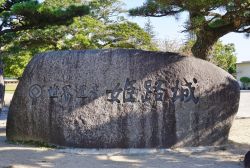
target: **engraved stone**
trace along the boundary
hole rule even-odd
[[[142,148],[161,147],[165,148],[186,146],[215,145],[226,143],[230,127],[238,109],[239,97],[239,87],[237,81],[229,74],[211,63],[192,57],[187,57],[174,53],[153,52],[137,50],[112,49],[106,50],[63,51],[43,53],[34,57],[27,67],[18,85],[9,110],[7,125],[7,140],[31,141],[38,141],[65,146],[93,148]]]
[[[41,92],[41,88],[38,84],[34,84],[36,85],[31,86],[29,92],[29,96],[34,99],[34,98],[38,98],[41,94],[42,90]]]

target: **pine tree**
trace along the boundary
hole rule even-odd
[[[134,16],[156,17],[171,16],[176,16],[183,12],[189,12],[189,20],[186,25],[186,31],[191,31],[195,33],[196,37],[196,41],[192,48],[192,52],[194,56],[203,59],[208,60],[210,51],[219,38],[231,32],[244,33],[248,36],[250,35],[250,0],[185,0],[147,0],[143,6],[130,10],[130,14]]]
[[[50,25],[66,25],[71,23],[73,17],[77,16],[81,16],[85,15],[89,13],[89,7],[84,5],[78,5],[80,6],[72,5],[65,8],[61,8],[51,7],[43,3],[39,3],[39,1],[33,0],[1,0],[0,3],[0,57],[1,55],[1,51],[2,47],[5,43],[10,41],[15,40],[15,33],[26,30],[31,29],[41,29],[45,28]],[[3,64],[1,60],[0,61],[0,103],[2,107],[4,96],[4,92],[3,69]]]

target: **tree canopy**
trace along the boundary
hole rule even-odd
[[[87,6],[83,5],[80,6],[72,5],[66,8],[62,8],[50,7],[39,2],[35,0],[1,0],[0,5],[0,36],[6,33],[13,32],[30,29],[43,28],[50,25],[66,24],[73,20],[71,19],[76,16],[81,16],[89,13],[89,9]]]
[[[248,77],[241,77],[240,80],[243,86],[243,89],[247,89],[247,87],[250,83],[250,78]]]
[[[20,77],[25,67],[35,53],[51,50],[93,49],[116,48],[132,48],[150,50],[155,50],[156,48],[152,41],[151,36],[136,24],[128,21],[118,15],[118,13],[124,12],[122,8],[117,6],[121,2],[118,0],[102,0],[104,1],[94,0],[87,3],[91,11],[88,15],[81,17],[75,17],[69,25],[59,25],[48,26],[42,29],[32,29],[15,33],[15,40],[8,41],[10,34],[1,37],[5,42],[2,48],[2,56],[4,56],[4,60],[5,66],[4,71],[6,76],[15,77]],[[63,3],[56,4],[55,0],[45,0],[44,3],[49,6],[53,5],[62,7],[66,7],[72,3],[79,3],[75,0],[64,0]],[[101,9],[104,7],[105,5],[105,9]]]
[[[223,44],[219,39],[212,48],[211,52],[210,53],[210,62],[211,62],[219,67],[232,74],[236,73],[236,66],[237,58],[236,56],[234,44],[231,43],[227,44]],[[192,47],[195,43],[195,41],[193,40],[189,40],[191,41],[186,42],[186,44],[179,49],[181,53],[186,54],[184,55],[192,56],[192,52],[191,51]]]
[[[2,51],[5,47],[6,43],[12,42],[16,38],[15,34],[23,31],[33,29],[33,30],[37,29],[41,29],[45,28],[50,25],[64,25],[72,23],[72,18],[76,16],[81,16],[85,15],[89,13],[89,7],[85,5],[71,5],[65,8],[60,8],[49,6],[44,3],[40,3],[36,0],[0,0],[0,58],[1,56],[0,63],[0,109],[2,108],[4,97],[4,87],[3,74]]]
[[[73,21],[73,17],[85,15],[89,13],[89,7],[85,5],[72,5],[65,7],[60,7],[62,8],[47,5],[46,3],[40,3],[35,0],[1,0],[0,3],[0,55],[2,58],[2,53],[8,43],[13,42],[14,44],[17,38],[17,34],[21,34],[19,32],[27,30],[32,30],[43,29],[49,26],[54,25],[65,25],[69,24]]]
[[[130,10],[130,14],[134,16],[149,16],[153,17],[172,16],[176,16],[182,12],[188,12],[189,16],[189,21],[185,24],[186,31],[193,32],[196,36],[196,41],[192,48],[192,52],[194,56],[200,58],[205,59],[209,59],[210,52],[213,46],[217,41],[221,37],[231,32],[244,33],[248,36],[250,35],[250,0],[185,0],[147,0],[143,6]]]

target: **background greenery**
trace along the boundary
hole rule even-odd
[[[29,61],[37,53],[52,50],[69,50],[92,49],[119,48],[129,48],[158,51],[169,51],[178,52],[190,56],[194,56],[191,50],[198,39],[187,38],[186,42],[182,44],[172,41],[167,40],[163,42],[157,39],[156,40],[154,29],[149,18],[144,28],[139,27],[138,24],[130,22],[123,17],[125,11],[120,0],[94,0],[90,1],[68,0],[59,1],[57,0],[46,0],[36,8],[40,10],[49,9],[49,13],[56,13],[56,15],[61,15],[58,9],[69,8],[72,4],[76,6],[84,5],[89,7],[90,11],[88,15],[74,17],[74,18],[69,24],[63,25],[52,25],[41,28],[37,28],[15,32],[8,33],[0,37],[0,41],[2,42],[1,55],[4,62],[4,72],[6,77],[21,77],[24,69]],[[227,71],[231,73],[235,73],[236,65],[236,59],[234,45],[230,44],[223,45],[220,41],[217,41],[209,53],[209,58],[208,60]],[[23,8],[34,7],[34,3],[38,2],[28,0],[29,3],[17,6],[15,10],[23,11]],[[196,33],[193,29],[190,33]]]

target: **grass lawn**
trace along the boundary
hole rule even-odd
[[[5,87],[5,93],[14,93],[15,90],[17,86],[17,84],[6,84]]]

